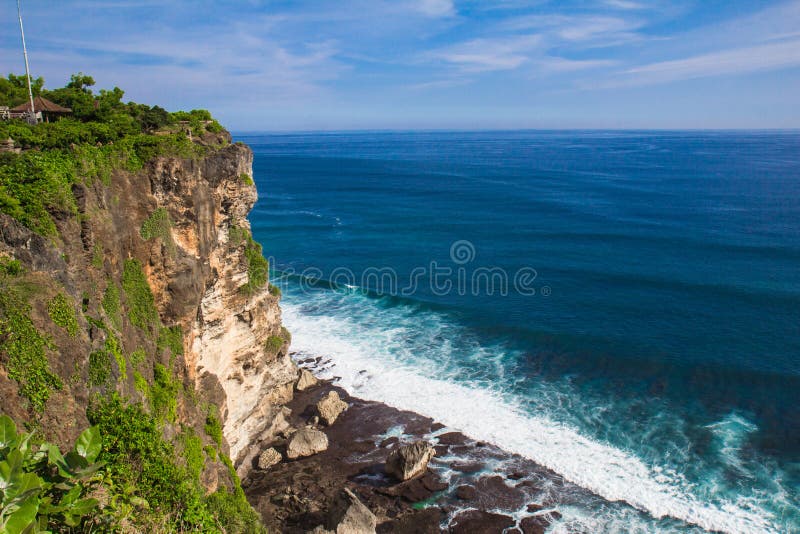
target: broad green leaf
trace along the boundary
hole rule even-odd
[[[81,492],[83,488],[79,485],[75,485],[62,497],[59,503],[59,506],[70,505],[76,501],[80,496]]]
[[[88,463],[84,457],[74,451],[71,451],[65,455],[64,458],[71,472],[87,467]]]
[[[7,519],[5,525],[5,530],[10,534],[21,534],[27,530],[32,524],[35,525],[35,520],[38,509],[38,499],[34,498],[27,499],[24,503],[17,506],[15,511],[10,514]]]
[[[4,448],[10,445],[17,437],[16,426],[11,418],[3,414],[0,418],[0,448]]]
[[[58,447],[52,444],[48,444],[47,450],[48,460],[51,465],[55,465],[57,468],[60,476],[64,478],[71,478],[72,475],[67,464]]]
[[[12,484],[12,477],[11,468],[10,464],[6,461],[0,461],[0,490],[3,490]]]
[[[75,502],[69,509],[70,513],[81,516],[85,516],[90,514],[98,507],[99,503],[98,499],[92,498],[87,498]]]
[[[94,426],[87,429],[80,435],[75,445],[75,452],[87,460],[89,463],[94,462],[101,451],[102,447],[102,438],[98,427]]]

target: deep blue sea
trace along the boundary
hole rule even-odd
[[[271,261],[273,282],[283,288],[284,321],[293,334],[293,350],[332,358],[331,371],[352,394],[429,415],[472,436],[533,459],[604,499],[567,505],[557,531],[686,531],[700,528],[733,532],[800,532],[800,132],[515,131],[462,133],[411,132],[239,135],[255,152],[254,170],[260,198],[251,216],[253,231]]]

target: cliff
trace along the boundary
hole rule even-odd
[[[228,455],[243,477],[261,440],[269,441],[287,426],[281,406],[290,399],[298,372],[288,355],[289,333],[282,328],[278,292],[267,283],[267,263],[251,235],[247,215],[258,197],[252,178],[252,151],[243,144],[233,144],[225,131],[195,137],[193,157],[156,156],[134,171],[117,164],[101,180],[83,159],[60,200],[46,205],[56,231],[45,237],[18,218],[0,212],[0,375],[0,410],[46,439],[67,447],[90,423],[87,413],[103,399],[120,398],[131,404],[139,404],[160,423],[164,439],[186,453],[188,440],[206,447],[198,474],[206,493],[238,487],[238,479],[230,477]]]

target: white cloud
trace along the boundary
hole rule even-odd
[[[552,56],[543,59],[536,62],[536,68],[542,71],[549,72],[572,72],[576,71],[608,67],[618,64],[618,62],[613,60],[573,60],[565,58]]]
[[[722,51],[673,60],[654,63],[630,69],[622,73],[622,78],[612,82],[607,86],[631,86],[646,85],[713,76],[742,74],[752,72],[800,66],[800,40],[787,41]]]
[[[528,53],[537,47],[541,41],[541,37],[537,35],[522,35],[509,38],[487,38],[471,40],[447,47],[431,53],[431,57],[456,65],[464,72],[484,72],[516,69],[529,59]]]
[[[428,16],[435,17],[443,17],[455,15],[455,8],[453,0],[417,0],[414,5],[414,8],[418,11]]]
[[[605,0],[604,3],[609,6],[614,8],[626,10],[634,10],[643,9],[646,7],[640,3],[629,0]]]

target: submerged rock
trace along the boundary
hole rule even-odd
[[[262,452],[259,456],[257,464],[259,469],[266,470],[275,465],[279,463],[282,459],[281,455],[275,448],[271,447]]]
[[[471,534],[475,533],[488,534],[500,534],[506,529],[515,526],[515,520],[509,516],[477,510],[470,510],[458,514],[451,523],[449,531],[453,534]]]
[[[434,448],[424,441],[419,441],[409,445],[400,447],[391,451],[387,458],[385,469],[387,473],[402,481],[408,480],[426,471],[429,461],[435,454]]]
[[[319,413],[320,418],[325,424],[329,426],[334,423],[340,414],[348,408],[348,404],[340,399],[339,394],[335,391],[330,391],[327,396],[318,402],[316,406]]]
[[[304,428],[295,432],[289,439],[287,445],[287,458],[292,459],[309,456],[325,451],[328,447],[328,437],[322,432],[308,428]]]
[[[316,377],[312,373],[306,369],[301,369],[299,378],[296,385],[296,389],[299,391],[303,391],[317,385],[318,381]]]
[[[554,511],[547,514],[533,516],[524,517],[520,523],[523,534],[544,534],[550,524],[562,516],[559,512]]]

